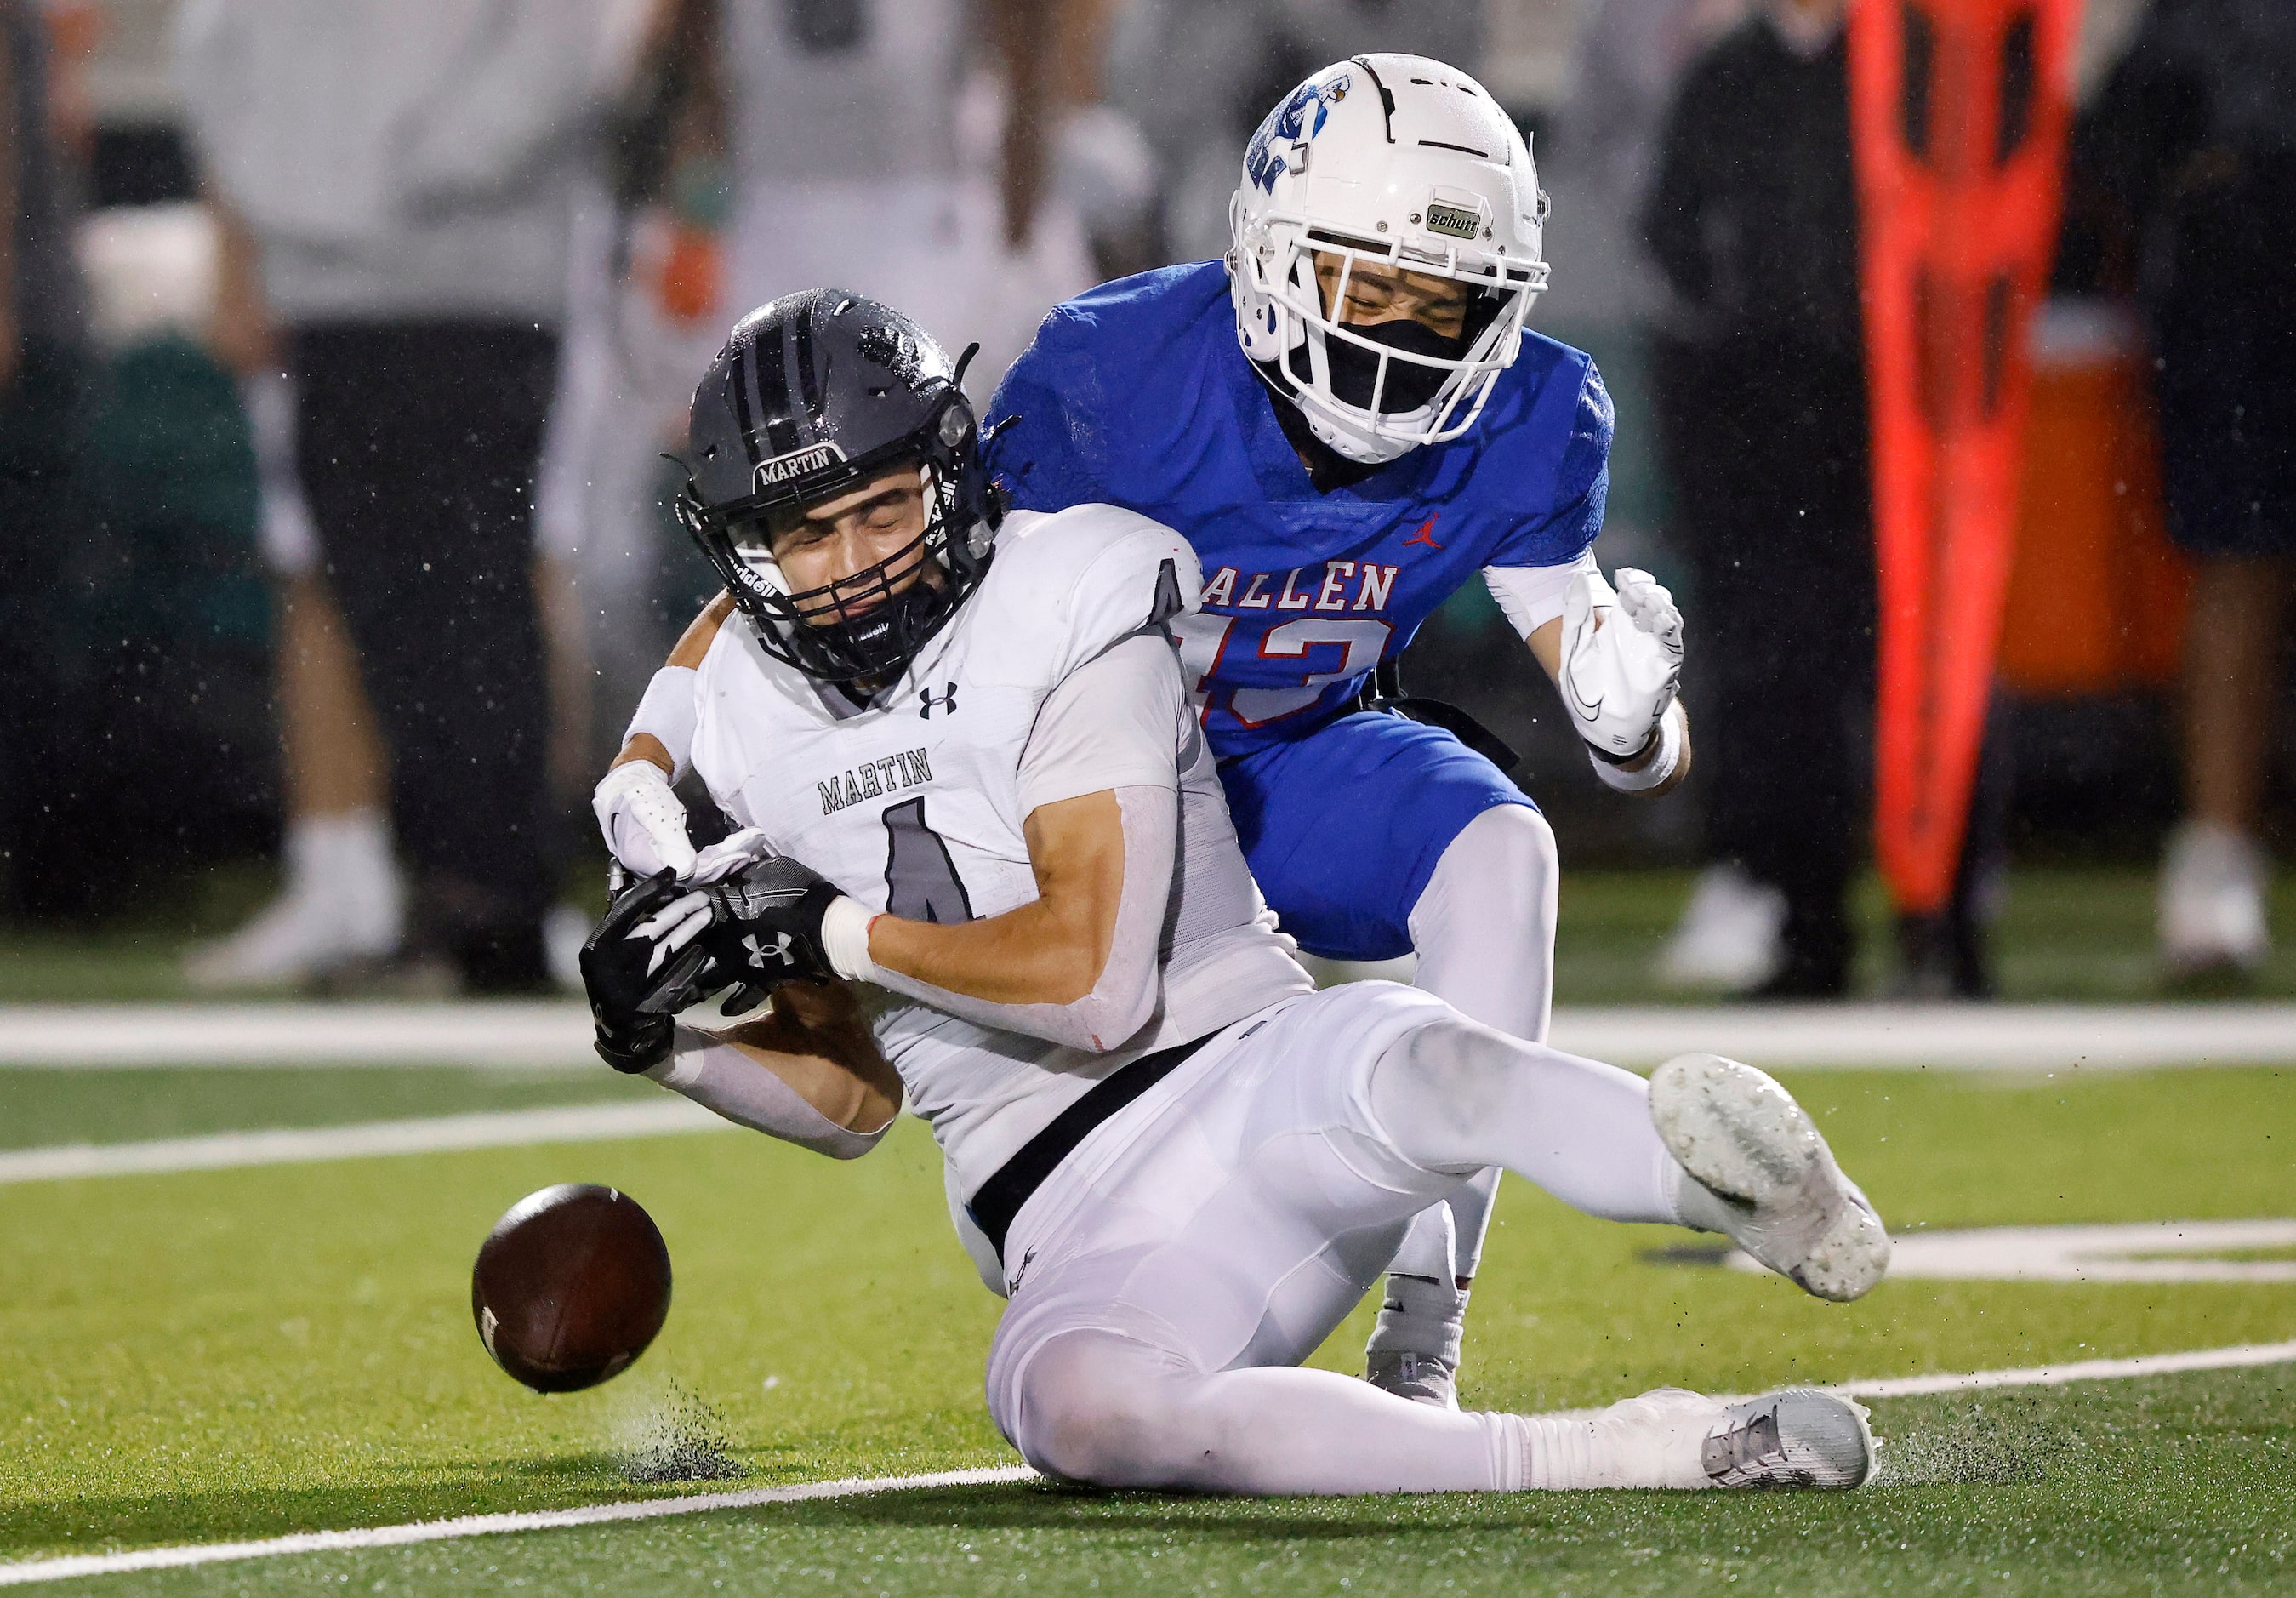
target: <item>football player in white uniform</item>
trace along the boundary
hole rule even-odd
[[[1857,1486],[1874,1460],[1862,1411],[1827,1394],[1795,1389],[1735,1404],[1664,1388],[1578,1420],[1444,1410],[1300,1364],[1374,1282],[1412,1217],[1488,1166],[1504,1166],[1592,1215],[1720,1231],[1816,1295],[1854,1298],[1882,1273],[1888,1238],[1805,1114],[1760,1072],[1709,1055],[1670,1061],[1651,1082],[1474,1024],[1428,993],[1377,982],[1314,993],[1248,875],[1164,625],[1200,591],[1189,544],[1160,523],[1106,505],[1000,515],[984,484],[975,419],[948,359],[914,323],[855,294],[820,290],[776,301],[741,322],[694,397],[685,519],[727,583],[650,692],[596,803],[611,848],[644,878],[621,894],[583,955],[602,1054],[744,1124],[843,1158],[868,1151],[905,1100],[934,1128],[956,1229],[989,1288],[1011,1299],[988,1359],[991,1414],[1024,1457],[1053,1476],[1103,1485],[1277,1495],[1587,1487]],[[688,761],[742,830],[696,855],[669,780]],[[762,1017],[706,1030],[674,1017],[703,993],[736,984],[730,1013],[771,998]]]

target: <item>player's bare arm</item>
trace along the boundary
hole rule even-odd
[[[1040,806],[1029,815],[1023,828],[1039,895],[1035,902],[998,916],[947,926],[880,915],[868,927],[868,957],[879,968],[903,973],[943,990],[993,1002],[1021,1005],[1071,1003],[1092,993],[1102,978],[1111,952],[1125,882],[1126,844],[1118,795],[1105,791]]]
[[[879,1049],[851,986],[842,983],[793,982],[783,984],[770,995],[768,1011],[715,1035],[762,1068],[772,1072],[816,1111],[836,1125],[864,1134],[882,1133],[898,1112],[903,1093],[899,1079]]]

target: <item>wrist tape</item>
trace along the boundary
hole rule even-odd
[[[1680,764],[1684,745],[1685,713],[1678,700],[1669,704],[1653,736],[1657,746],[1647,764],[1630,771],[1589,747],[1589,759],[1598,778],[1614,790],[1629,793],[1644,792],[1658,787],[1671,778]]]
[[[876,916],[849,896],[840,896],[830,904],[822,919],[822,953],[832,969],[840,976],[849,980],[875,981],[879,973],[869,954],[869,930]]]

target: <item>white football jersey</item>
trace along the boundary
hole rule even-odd
[[[1086,505],[1054,513],[1011,513],[983,582],[895,681],[862,706],[768,655],[738,612],[720,628],[699,669],[693,763],[720,807],[871,910],[945,924],[1008,912],[1038,897],[1023,830],[1022,763],[1041,705],[1066,676],[1173,611],[1193,608],[1201,579],[1190,545],[1162,524],[1112,506]],[[983,1254],[961,1201],[1092,1083],[1141,1053],[1199,1038],[1311,986],[1250,878],[1209,750],[1177,686],[1175,655],[1171,751],[1179,772],[1180,810],[1173,903],[1166,915],[1160,1004],[1147,1026],[1117,1049],[1098,1054],[983,1027],[900,998],[878,1017],[877,1037],[906,1087],[909,1107],[931,1124],[944,1152],[953,1215],[977,1258]]]

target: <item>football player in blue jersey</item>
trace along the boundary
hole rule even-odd
[[[1513,757],[1457,711],[1398,696],[1390,665],[1434,609],[1478,572],[1554,680],[1603,780],[1620,791],[1660,795],[1679,783],[1690,762],[1687,725],[1676,695],[1683,653],[1681,616],[1665,588],[1628,568],[1606,583],[1590,550],[1603,514],[1613,409],[1589,357],[1527,329],[1524,318],[1547,278],[1540,239],[1547,205],[1524,139],[1485,90],[1460,71],[1421,56],[1369,54],[1325,68],[1285,96],[1250,141],[1232,210],[1228,257],[1115,281],[1054,309],[993,401],[994,471],[1014,506],[1045,512],[1098,500],[1135,509],[1181,531],[1196,548],[1206,579],[1201,614],[1179,617],[1184,662],[1251,869],[1284,927],[1312,954],[1361,961],[1418,954],[1416,983],[1476,1020],[1535,1042],[1548,1028],[1558,867],[1551,830],[1492,757]],[[1395,1261],[1367,1357],[1369,1380],[1401,1395],[1454,1407],[1461,1325],[1496,1183],[1491,1171],[1464,1198],[1421,1215]]]

